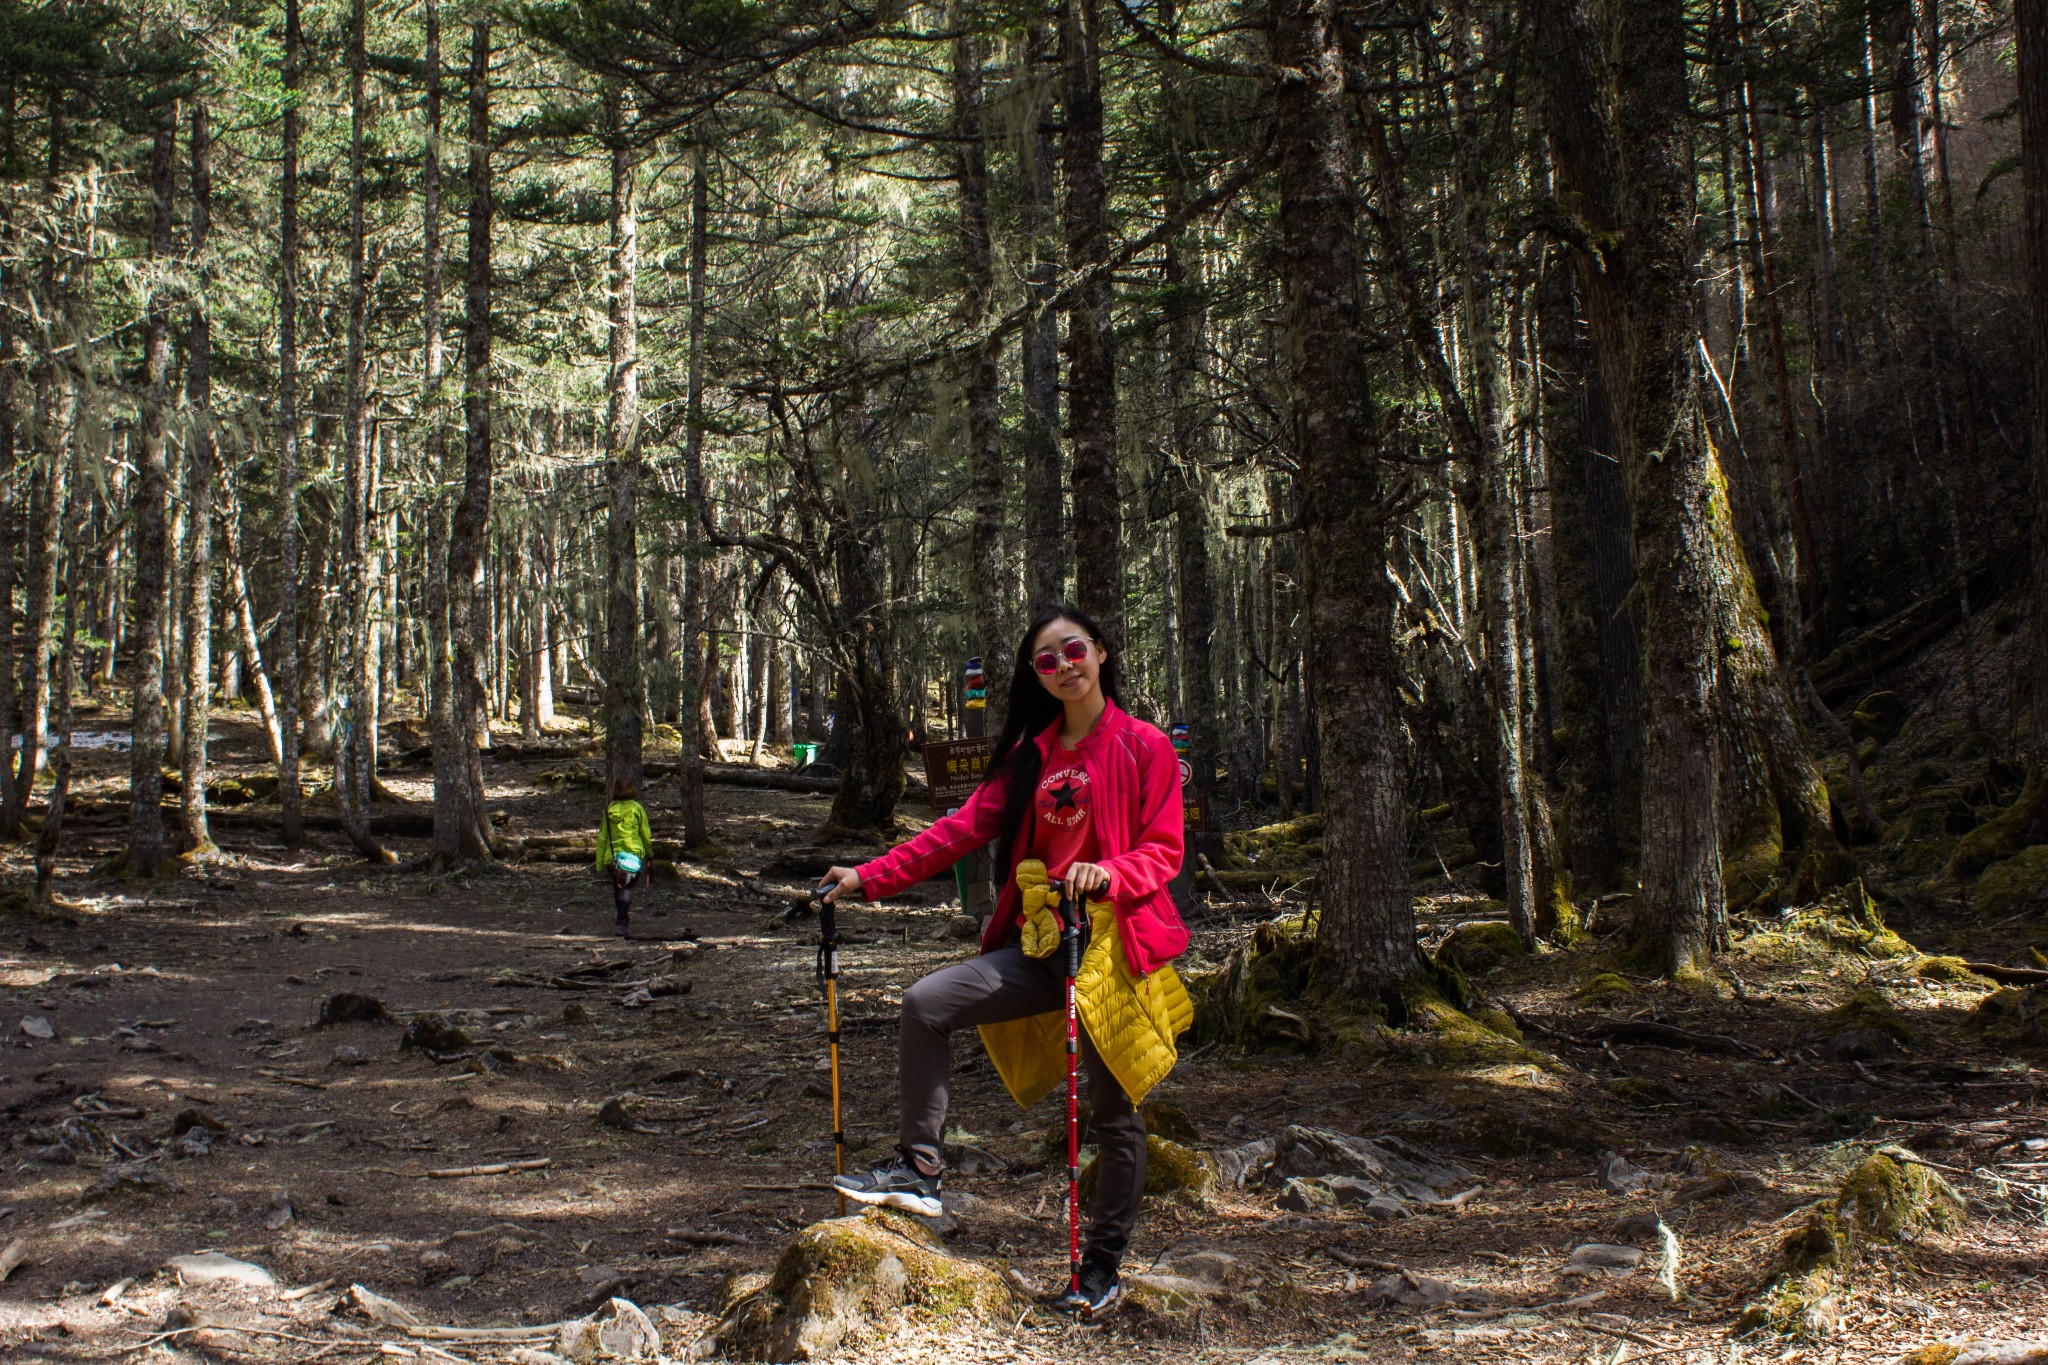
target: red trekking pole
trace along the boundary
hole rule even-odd
[[[1064,963],[1064,984],[1068,1070],[1067,1087],[1068,1159],[1069,1190],[1068,1195],[1070,1275],[1069,1293],[1080,1296],[1080,1251],[1078,1019],[1076,1001],[1076,983],[1083,949],[1085,905],[1077,905],[1069,896],[1064,883],[1054,883],[1058,888],[1058,907]]]

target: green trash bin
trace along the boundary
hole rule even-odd
[[[793,751],[795,767],[801,769],[808,766],[815,761],[820,745],[814,742],[798,742],[793,744]]]

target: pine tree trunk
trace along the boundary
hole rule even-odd
[[[191,251],[198,279],[187,336],[188,395],[196,423],[189,442],[186,494],[190,517],[186,641],[186,721],[181,762],[180,814],[184,843],[189,855],[202,858],[213,851],[207,820],[208,743],[212,646],[212,503],[215,475],[216,441],[211,412],[211,340],[208,290],[212,272],[206,256],[211,213],[210,134],[206,104],[194,101],[190,132],[191,178]]]
[[[964,414],[972,508],[968,553],[968,593],[976,626],[977,652],[987,666],[1008,652],[1007,606],[1012,593],[1006,579],[1003,541],[1004,497],[1001,433],[1000,339],[991,339],[972,349],[962,360],[960,404]],[[962,329],[973,330],[986,322],[992,307],[994,283],[987,160],[983,141],[981,43],[970,27],[974,6],[955,0],[953,26],[961,32],[952,44],[952,90],[959,243],[963,288],[953,316]],[[992,734],[1000,729],[1006,697],[999,687],[988,695],[986,718]]]
[[[27,585],[26,687],[21,699],[22,743],[15,789],[22,806],[28,802],[49,735],[50,663],[56,623],[60,563],[64,553],[60,542],[61,512],[66,497],[67,463],[57,443],[43,439],[35,456],[37,461],[29,497],[30,530]]]
[[[468,860],[490,857],[491,832],[485,807],[478,733],[484,727],[486,698],[481,667],[488,642],[485,604],[479,602],[490,513],[493,450],[491,401],[492,285],[491,231],[493,218],[490,103],[490,24],[481,18],[472,22],[468,85],[468,209],[463,403],[465,430],[462,486],[450,523],[447,585],[453,726],[459,763],[453,774],[456,854]]]
[[[134,660],[131,724],[130,826],[124,873],[131,878],[152,879],[163,873],[166,850],[161,806],[164,747],[164,620],[168,582],[166,556],[168,485],[165,425],[170,399],[170,291],[161,282],[152,289],[147,308],[144,341],[145,390],[134,495]],[[177,102],[167,101],[152,146],[149,183],[154,202],[149,254],[153,261],[166,262],[171,254]]]
[[[641,459],[638,437],[639,364],[637,346],[637,244],[636,165],[624,134],[630,111],[625,95],[614,89],[607,102],[611,178],[608,407],[605,438],[605,462],[609,499],[605,555],[605,699],[608,792],[623,782],[639,785],[642,757],[642,712],[647,701],[641,651],[640,588],[637,529]]]
[[[35,849],[35,899],[42,904],[51,904],[56,855],[59,850],[72,776],[71,745],[76,667],[76,640],[81,594],[67,591],[61,633],[54,662],[57,726],[51,765],[53,782]],[[74,531],[67,557],[66,582],[77,582],[80,539],[74,509],[75,495],[67,499],[60,523]]]
[[[2030,376],[2029,430],[2034,511],[2030,519],[2033,594],[2030,641],[2031,681],[2028,751],[2035,782],[2048,780],[2048,0],[2015,0],[2014,13],[2018,55],[2018,99],[2022,144],[2022,187]],[[2027,842],[2048,843],[2048,803],[2041,803]]]
[[[1124,650],[1123,571],[1111,278],[1103,271],[1078,290],[1069,312],[1067,332],[1068,440],[1072,455],[1073,542],[1076,602],[1095,619],[1103,633],[1103,647],[1119,658]],[[1107,191],[1103,165],[1104,126],[1098,0],[1062,0],[1064,222],[1068,272],[1088,271],[1102,262],[1108,254]]]
[[[374,696],[371,556],[368,538],[374,448],[367,427],[367,300],[364,165],[365,0],[351,0],[347,45],[349,103],[346,343],[343,407],[343,506],[340,544],[342,641],[338,685],[342,691],[341,728],[334,747],[335,786],[342,829],[356,849],[370,861],[392,861],[392,857],[372,835],[369,818],[373,778]]]
[[[19,793],[11,746],[17,737],[18,672],[20,664],[15,636],[15,602],[24,519],[17,501],[14,478],[20,434],[15,394],[26,364],[23,341],[13,320],[22,307],[15,291],[24,288],[21,268],[10,260],[0,262],[0,476],[0,536],[0,838],[19,838],[23,798]],[[17,125],[16,88],[13,76],[5,79],[4,105],[0,105],[0,135],[5,135],[0,154],[13,158]],[[11,241],[15,230],[11,203],[0,204],[0,235]]]
[[[1393,644],[1394,598],[1386,574],[1389,543],[1359,287],[1358,207],[1349,182],[1353,158],[1337,0],[1275,0],[1270,17],[1273,60],[1282,73],[1274,93],[1278,139],[1279,252],[1286,313],[1285,361],[1293,392],[1292,431],[1300,469],[1307,626],[1322,741],[1326,857],[1315,956],[1316,979],[1322,988],[1347,998],[1381,999],[1417,970],[1414,911],[1407,884],[1406,769]]]
[[[280,179],[278,318],[279,368],[277,406],[279,433],[278,492],[279,609],[274,640],[278,723],[282,752],[278,765],[281,837],[288,849],[303,844],[300,775],[301,732],[300,719],[301,668],[298,620],[302,573],[298,498],[300,421],[298,412],[297,297],[299,232],[298,217],[300,114],[298,107],[300,34],[299,0],[286,0],[283,66],[284,103]]]
[[[1028,617],[1043,606],[1063,600],[1070,553],[1065,512],[1065,490],[1060,433],[1060,377],[1057,315],[1050,307],[1058,275],[1054,133],[1057,109],[1052,99],[1039,95],[1042,102],[1031,132],[1018,153],[1020,215],[1026,240],[1023,273],[1027,294],[1042,311],[1024,324],[1019,343],[1023,416],[1016,455],[1023,475],[1024,574]],[[1019,83],[1036,94],[1042,89],[1039,70],[1050,62],[1051,36],[1043,24],[1028,27],[1022,47],[1024,68]]]
[[[706,149],[701,144],[692,149],[692,171],[684,471],[683,600],[679,673],[680,744],[679,765],[679,801],[685,847],[696,847],[706,841],[700,730],[703,699],[704,549],[709,518],[703,478],[703,357],[708,259],[708,174]]]
[[[1541,417],[1545,467],[1553,508],[1551,541],[1556,587],[1552,608],[1559,644],[1558,757],[1569,835],[1567,854],[1576,892],[1596,895],[1616,888],[1635,842],[1623,813],[1635,810],[1641,721],[1640,649],[1631,597],[1635,578],[1625,491],[1615,456],[1605,392],[1590,360],[1570,258],[1555,254],[1539,280]]]
[[[1176,595],[1180,719],[1189,724],[1188,758],[1192,791],[1215,821],[1218,761],[1223,737],[1215,668],[1216,587],[1210,561],[1208,511],[1209,398],[1202,384],[1201,359],[1207,321],[1205,280],[1196,241],[1176,234],[1162,244],[1161,282],[1167,293],[1165,395],[1172,467],[1168,477],[1173,503],[1172,561]],[[1171,141],[1163,204],[1169,214],[1182,211],[1190,195],[1189,135],[1196,126],[1195,98],[1183,73],[1162,73]],[[1221,841],[1213,835],[1189,830],[1189,855],[1218,855]],[[1162,0],[1159,23],[1168,34],[1178,34],[1179,20],[1174,0]]]
[[[240,502],[238,493],[230,485],[223,520],[223,547],[226,557],[226,583],[230,596],[230,606],[238,631],[238,643],[245,684],[253,686],[273,762],[282,762],[282,747],[279,721],[271,679],[265,665],[247,579],[246,562],[242,548]]]
[[[1687,101],[1684,13],[1680,0],[1642,0],[1623,8],[1609,30],[1614,47],[1609,70],[1577,0],[1545,0],[1540,64],[1546,75],[1545,120],[1563,191],[1576,196],[1589,229],[1615,245],[1597,258],[1582,252],[1580,262],[1603,388],[1622,399],[1617,426],[1632,494],[1631,508],[1644,622],[1644,678],[1648,704],[1642,790],[1642,886],[1638,927],[1646,947],[1670,973],[1698,970],[1724,936],[1713,700],[1717,661],[1712,562],[1713,468],[1697,391],[1697,262],[1691,230],[1692,163]]]

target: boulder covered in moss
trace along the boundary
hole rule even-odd
[[[2002,989],[1978,1002],[1972,1020],[1988,1044],[2005,1050],[2034,1052],[2048,1049],[2048,985],[2037,984],[2023,988]]]
[[[1407,995],[1410,1033],[1419,1035],[1433,1065],[1449,1069],[1510,1065],[1547,1066],[1552,1059],[1525,1046],[1511,1019],[1498,1009],[1480,1011],[1484,1019],[1462,1012],[1431,989],[1414,988]]]
[[[1973,971],[1963,958],[1955,956],[1926,956],[1913,963],[1912,974],[1916,979],[1939,984],[1954,984],[1993,987],[1993,982]]]
[[[1184,1110],[1178,1106],[1157,1100],[1147,1100],[1140,1109],[1148,1132],[1186,1146],[1202,1141],[1200,1131]]]
[[[1528,949],[1512,926],[1503,920],[1470,921],[1460,925],[1435,949],[1434,960],[1440,966],[1451,964],[1469,976],[1482,974],[1505,961],[1526,956]]]
[[[1578,1003],[1595,1007],[1624,1003],[1635,995],[1635,986],[1617,972],[1603,971],[1592,975],[1575,990],[1572,997]]]
[[[1774,1276],[1761,1295],[1747,1307],[1738,1325],[1738,1331],[1768,1330],[1813,1340],[1834,1334],[1842,1323],[1843,1309],[1853,1290],[1853,1276],[1872,1246],[1896,1242],[1930,1231],[1949,1231],[1960,1225],[1967,1209],[1962,1197],[1937,1173],[1899,1149],[1880,1149],[1849,1171],[1835,1194],[1814,1204],[1781,1245]]]
[[[1880,989],[1864,986],[1856,990],[1826,1016],[1829,1025],[1837,1034],[1848,1031],[1869,1030],[1884,1034],[1898,1044],[1909,1045],[1914,1041],[1914,1030],[1906,1018]]]
[[[1315,813],[1292,820],[1228,834],[1224,836],[1223,867],[1230,870],[1265,872],[1278,869],[1311,870],[1323,859],[1323,815]]]
[[[1881,744],[1889,741],[1897,735],[1903,726],[1907,715],[1906,705],[1895,691],[1878,691],[1870,694],[1858,704],[1850,719],[1850,731],[1857,740],[1872,739]]]
[[[1215,1161],[1205,1154],[1156,1134],[1148,1134],[1146,1144],[1146,1169],[1144,1191],[1146,1197],[1182,1196],[1198,1203],[1214,1194],[1219,1182]],[[1100,1160],[1099,1156],[1089,1159],[1082,1169],[1080,1181],[1084,1204],[1092,1201]]]
[[[1874,899],[1858,884],[1834,890],[1814,904],[1789,912],[1742,941],[1742,951],[1751,957],[1795,959],[1812,955],[1815,950],[1852,954],[1859,959],[1875,958],[1885,960],[1921,956],[1915,948],[1888,926]]]
[[[784,1251],[772,1275],[734,1282],[714,1338],[718,1351],[729,1358],[760,1361],[819,1360],[850,1338],[885,1326],[901,1314],[917,1314],[943,1323],[986,1324],[1013,1317],[1018,1307],[1013,1291],[993,1268],[947,1254],[930,1234],[907,1216],[873,1208],[856,1215],[819,1222],[800,1232]]]
[[[1192,1041],[1197,1044],[1218,1043],[1257,1050],[1309,1051],[1314,1046],[1315,1034],[1298,1011],[1308,989],[1314,949],[1313,936],[1305,932],[1301,916],[1258,926],[1251,937],[1234,949],[1221,967],[1190,982],[1196,1010]]]
[[[1978,917],[1998,917],[2027,911],[2048,909],[2048,845],[2033,845],[1984,869],[1973,897],[1972,908]]]
[[[2028,779],[2013,804],[1961,838],[1949,863],[1949,873],[1959,878],[1967,878],[2018,855],[2026,848],[2026,838],[2048,796],[2048,783],[2035,775]]]

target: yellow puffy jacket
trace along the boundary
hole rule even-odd
[[[1162,965],[1145,977],[1136,977],[1127,965],[1113,907],[1104,901],[1090,904],[1092,932],[1076,978],[1076,1006],[1083,1028],[1134,1105],[1142,1102],[1151,1089],[1170,1072],[1177,1060],[1176,1038],[1192,1026],[1194,1010],[1186,989],[1171,966]],[[979,1028],[994,1066],[1019,1105],[1028,1108],[1066,1080],[1064,1009]],[[1044,933],[1052,919],[1042,863],[1026,862],[1018,866],[1018,881],[1025,894],[1025,952],[1044,946]],[[1050,926],[1056,952],[1056,921]]]

